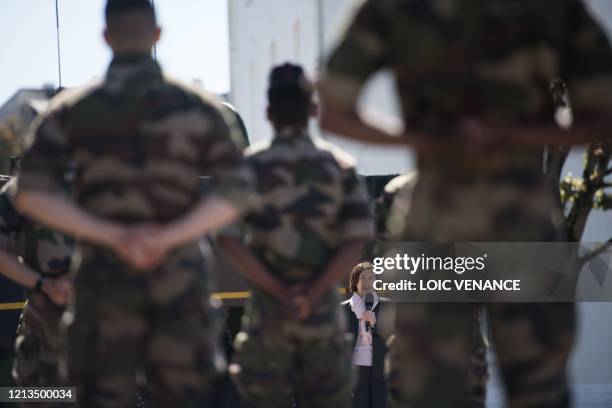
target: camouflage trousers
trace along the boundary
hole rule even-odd
[[[16,356],[13,371],[13,378],[16,385],[24,387],[49,387],[66,386],[59,374],[58,362],[60,358],[65,352],[65,338],[59,327],[64,308],[55,304],[43,294],[34,293],[29,298],[20,318],[15,346]],[[21,405],[27,407],[68,407],[68,404],[48,403],[32,403]]]
[[[549,184],[535,173],[526,181],[526,175],[519,176],[506,168],[498,178],[486,173],[477,178],[458,169],[440,168],[441,163],[429,163],[437,168],[421,171],[413,191],[408,191],[394,203],[389,221],[397,227],[391,234],[392,240],[410,242],[546,242],[563,240],[562,214]],[[486,353],[475,338],[473,304],[404,303],[397,306],[395,339],[388,353],[389,385],[393,407],[482,407],[486,378],[481,369]],[[508,407],[565,407],[569,403],[566,373],[566,363],[573,344],[575,320],[573,304],[511,304],[493,303],[486,305],[498,364],[506,387]]]
[[[471,407],[471,387],[476,384],[474,366],[470,362],[470,352],[473,348],[473,305],[432,303],[428,304],[399,304],[396,317],[396,337],[391,345],[388,357],[389,379],[392,407],[408,407],[412,408],[429,407]],[[505,385],[509,407],[569,407],[569,398],[566,373],[566,363],[573,344],[575,319],[573,304],[499,304],[487,305],[498,363]]]
[[[351,337],[344,332],[342,322],[335,318],[340,316],[339,303],[335,294],[322,301],[323,305],[304,323],[280,319],[277,314],[280,307],[276,306],[275,311],[270,302],[259,303],[260,307],[252,304],[247,309],[242,332],[236,337],[234,363],[229,370],[242,393],[245,408],[286,408],[291,407],[292,398],[299,408],[348,408],[350,404],[350,395],[352,386]],[[268,305],[270,314],[268,319],[260,319]],[[255,294],[255,302],[262,299]]]
[[[68,330],[68,367],[71,381],[76,385],[79,405],[86,408],[105,407],[135,407],[137,390],[146,388],[150,395],[148,399],[153,407],[207,407],[211,382],[224,367],[224,360],[217,346],[217,322],[210,302],[206,276],[206,264],[196,245],[176,251],[159,267],[145,275],[130,270],[108,252],[92,250],[84,254],[75,282],[75,298],[72,321]]]

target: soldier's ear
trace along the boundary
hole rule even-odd
[[[156,26],[154,36],[154,42],[157,43],[158,43],[161,37],[161,33],[162,31],[160,27],[158,26]]]

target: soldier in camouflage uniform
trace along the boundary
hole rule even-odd
[[[36,387],[63,385],[58,369],[58,359],[65,347],[64,336],[60,333],[59,326],[65,303],[68,299],[70,285],[67,278],[73,249],[73,240],[63,235],[48,229],[22,216],[15,210],[11,195],[16,185],[14,178],[6,184],[0,193],[0,272],[29,288],[30,292],[21,316],[16,338],[16,356],[13,374],[15,383],[20,386]],[[17,259],[17,255],[24,259],[22,264]]]
[[[374,226],[368,210],[368,199],[365,187],[357,177],[352,159],[333,145],[308,135],[308,117],[316,113],[311,86],[300,67],[287,64],[275,68],[270,76],[268,117],[275,129],[275,135],[271,142],[248,148],[246,155],[257,176],[261,204],[245,217],[245,242],[235,237],[228,231],[220,239],[220,243],[236,265],[253,283],[251,295],[243,321],[243,331],[237,336],[235,364],[230,369],[242,390],[247,406],[264,408],[288,407],[293,395],[299,407],[336,408],[348,407],[351,388],[351,365],[349,340],[344,335],[344,324],[335,286],[359,258],[363,241],[372,237]]]
[[[107,28],[104,35],[115,55],[103,82],[78,90],[65,92],[52,100],[49,112],[39,119],[33,130],[34,142],[23,159],[16,200],[19,209],[42,222],[78,237],[80,262],[75,280],[75,303],[68,335],[68,364],[71,380],[77,387],[79,404],[84,407],[133,407],[141,378],[146,379],[153,406],[199,407],[206,404],[211,379],[224,365],[216,346],[217,334],[209,296],[207,263],[196,240],[207,232],[234,220],[250,201],[252,173],[231,139],[218,102],[214,98],[163,76],[160,67],[151,57],[151,50],[160,33],[151,4],[145,0],[109,0],[106,7]],[[77,169],[71,196],[61,194],[59,183],[68,162]],[[212,191],[203,196],[200,178],[203,174],[213,178]]]
[[[382,200],[387,210],[385,216],[386,230],[384,234],[384,239],[394,241],[402,241],[405,229],[410,227],[404,225],[404,220],[408,217],[412,200],[412,194],[416,185],[418,176],[416,172],[411,172],[393,178],[383,189]],[[470,347],[468,381],[469,389],[469,407],[474,408],[484,407],[486,400],[486,387],[489,376],[486,358],[488,343],[482,332],[481,322],[484,310],[479,306],[475,304],[473,314],[472,343]]]
[[[567,239],[560,231],[562,217],[553,192],[542,174],[543,145],[586,142],[606,139],[612,101],[612,53],[606,37],[580,0],[547,0],[528,2],[500,0],[364,0],[328,63],[328,72],[320,87],[326,110],[321,121],[326,129],[366,142],[413,145],[417,150],[419,178],[400,235],[404,241],[550,241]],[[405,304],[398,308],[396,338],[390,353],[390,386],[395,406],[424,407],[467,406],[467,377],[471,319],[469,307],[458,304]],[[569,404],[566,363],[574,338],[574,305],[492,304],[489,309],[493,335],[510,407],[536,406],[563,407]],[[377,70],[387,67],[394,71],[407,132],[396,136],[357,115],[356,102],[366,80]],[[553,120],[556,107],[548,88],[558,77],[567,82],[574,116],[574,126],[562,132]]]

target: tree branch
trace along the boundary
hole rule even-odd
[[[605,251],[609,248],[612,248],[612,238],[610,238],[607,242],[601,245],[583,257],[579,258],[580,262],[584,264],[588,262]]]

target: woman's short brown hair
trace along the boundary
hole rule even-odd
[[[357,292],[357,285],[361,275],[363,271],[368,270],[373,270],[373,265],[369,262],[361,262],[355,266],[351,272],[349,280],[349,288],[350,292]]]

